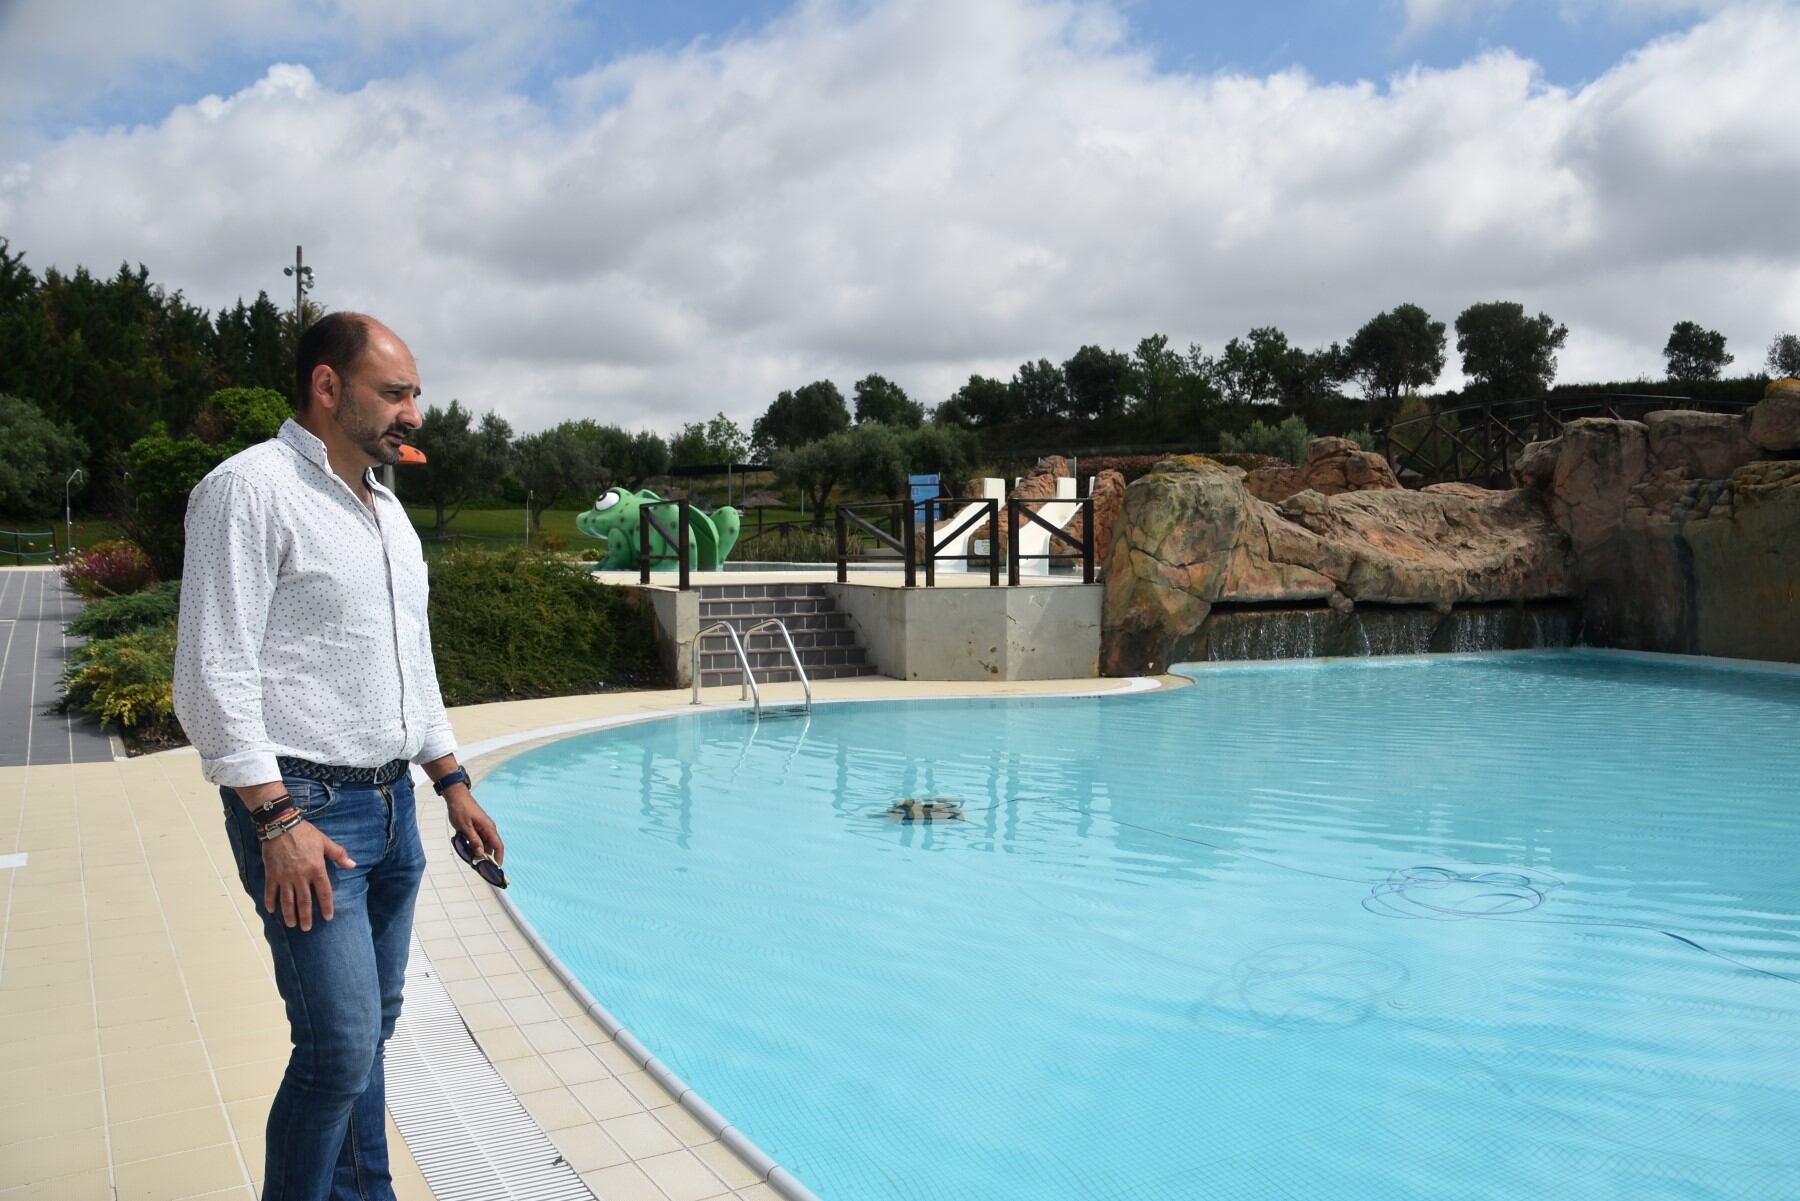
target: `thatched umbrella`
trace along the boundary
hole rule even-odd
[[[762,536],[764,519],[762,510],[783,507],[783,502],[769,491],[758,491],[745,499],[738,507],[742,510],[757,510],[758,537]]]

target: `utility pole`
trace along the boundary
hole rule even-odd
[[[293,277],[295,284],[295,322],[296,342],[303,331],[304,295],[314,286],[314,277],[312,268],[304,264],[303,247],[298,244],[295,249],[295,260],[293,266],[284,268],[284,275]]]

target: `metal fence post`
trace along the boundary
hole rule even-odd
[[[985,501],[987,507],[990,587],[999,586],[1000,559],[999,554],[999,500],[991,497]]]
[[[841,505],[835,509],[835,523],[837,558],[837,582],[842,584],[847,582],[847,530],[845,514]]]
[[[1007,533],[1008,585],[1017,587],[1020,583],[1020,573],[1019,552],[1020,534],[1019,525],[1024,503],[1020,498],[1008,498],[1007,507],[1008,516]]]
[[[917,587],[917,548],[916,543],[917,527],[915,506],[909,498],[902,508],[902,531],[904,575],[904,585],[908,588]],[[928,545],[927,574],[928,586],[933,582],[934,576]],[[926,527],[928,541],[932,529],[928,502]]]
[[[677,549],[679,558],[678,577],[678,591],[690,591],[690,506],[688,500],[684,498],[677,503],[678,531],[678,545]]]
[[[639,508],[640,576],[640,584],[647,586],[650,581],[651,566],[650,555],[651,540],[650,535],[650,509],[645,506]]]

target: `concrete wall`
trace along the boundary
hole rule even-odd
[[[662,663],[678,688],[690,687],[692,683],[692,649],[699,630],[699,609],[700,595],[698,591],[681,592],[671,588],[628,586],[637,588],[649,596],[656,619],[659,650]]]
[[[879,672],[900,679],[959,681],[1094,678],[1098,673],[1102,588],[1098,585],[926,588],[907,589],[854,584],[826,585]]]

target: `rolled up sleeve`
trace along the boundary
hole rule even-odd
[[[174,708],[184,731],[201,756],[205,779],[226,787],[242,787],[279,780],[276,752],[265,727],[260,652],[281,563],[280,535],[257,488],[229,470],[206,477],[190,495],[186,518],[186,542],[173,687]]]

